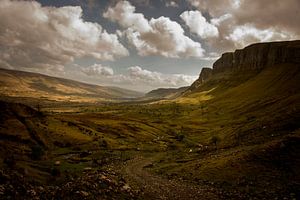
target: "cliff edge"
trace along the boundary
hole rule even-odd
[[[217,74],[228,72],[258,71],[258,72],[267,67],[275,66],[275,65],[283,63],[300,64],[300,39],[295,41],[274,42],[266,43],[261,43],[253,44],[248,46],[243,49],[236,50],[235,52],[229,52],[225,53],[214,63],[212,68],[203,68],[198,79],[193,83],[189,89],[189,91],[192,91],[200,86],[209,79]]]

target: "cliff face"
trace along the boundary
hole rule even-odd
[[[254,70],[259,71],[266,67],[271,66],[282,63],[289,63],[300,64],[300,40],[296,41],[277,42],[253,44],[243,49],[237,50],[234,52],[225,53],[213,64],[213,68],[203,68],[198,79],[193,83],[189,89],[190,90],[197,88],[210,78],[216,74],[224,72],[239,72],[248,71]]]
[[[300,41],[290,41],[288,42],[280,42],[264,43],[254,44],[247,47],[241,50],[237,50],[233,52],[223,54],[220,59],[217,60],[213,65],[213,74],[228,71],[258,70],[265,68],[263,67],[271,66],[282,63],[300,63]]]
[[[211,77],[213,73],[213,69],[209,68],[202,68],[201,72],[198,79],[191,85],[189,89],[192,90],[197,88],[198,87]]]

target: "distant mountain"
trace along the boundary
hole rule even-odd
[[[185,90],[189,88],[190,87],[181,87],[179,88],[160,88],[153,90],[149,92],[145,95],[145,98],[152,99],[170,99],[175,98],[181,95]]]
[[[0,96],[10,97],[27,98],[51,101],[68,102],[99,102],[105,100],[119,99],[130,98],[134,98],[142,96],[143,94],[139,92],[129,90],[116,87],[107,87],[89,84],[67,79],[53,77],[36,73],[27,72],[3,69],[0,69]]]

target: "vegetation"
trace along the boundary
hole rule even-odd
[[[31,147],[31,155],[32,159],[37,160],[41,160],[41,159],[44,155],[45,154],[44,150],[41,146],[37,145],[35,145]]]
[[[195,185],[206,185],[220,190],[219,194],[228,199],[243,199],[234,195],[243,194],[244,200],[254,197],[258,199],[291,198],[299,195],[300,138],[299,119],[300,98],[299,69],[289,64],[266,69],[259,73],[249,74],[225,74],[213,78],[196,90],[175,99],[150,102],[109,102],[102,104],[68,103],[54,104],[41,102],[43,115],[39,115],[29,106],[1,101],[2,113],[1,112],[0,147],[1,158],[5,155],[14,155],[14,159],[5,158],[3,168],[12,166],[19,171],[24,171],[23,175],[45,185],[55,177],[54,184],[64,183],[71,179],[75,180],[83,174],[92,174],[101,171],[115,172],[126,179],[126,170],[117,171],[126,168],[126,163],[134,168],[133,160],[143,157],[147,165],[141,164],[141,169],[166,179],[183,180]],[[268,187],[268,193],[264,190]]]

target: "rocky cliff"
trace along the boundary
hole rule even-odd
[[[213,69],[209,68],[202,68],[201,72],[198,79],[191,85],[189,89],[192,90],[197,88],[198,87],[211,77],[213,73]]]
[[[213,74],[227,71],[255,70],[259,70],[265,67],[274,65],[282,63],[300,63],[300,41],[290,41],[288,42],[282,42],[260,43],[251,45],[245,48],[240,50],[236,50],[235,52],[225,53],[213,64]]]
[[[203,68],[198,79],[193,83],[189,89],[191,91],[196,88],[197,88],[210,78],[217,74],[225,72],[254,71],[254,70],[259,71],[266,67],[275,65],[283,63],[291,63],[296,64],[300,66],[300,40],[295,41],[277,42],[263,43],[253,44],[243,49],[236,50],[235,52],[231,52],[225,53],[213,64],[213,68]]]

